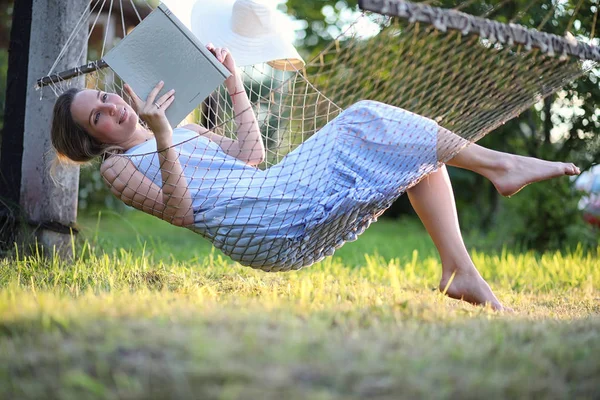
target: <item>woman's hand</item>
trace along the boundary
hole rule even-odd
[[[171,90],[156,100],[156,97],[165,84],[161,81],[157,85],[150,93],[145,101],[139,98],[130,86],[125,83],[124,88],[131,98],[136,111],[140,117],[147,123],[149,128],[153,131],[156,137],[171,136],[172,130],[168,120],[165,115],[165,112],[175,99],[175,91]]]
[[[145,208],[144,211],[154,214],[173,224],[183,226],[193,222],[192,198],[189,192],[187,179],[179,160],[179,149],[173,146],[172,139],[173,131],[164,113],[174,101],[174,90],[169,91],[158,99],[156,97],[165,84],[161,80],[150,93],[145,101],[141,100],[128,84],[123,87],[131,97],[138,114],[148,125],[155,135],[162,184],[158,192],[149,198],[150,203],[143,202],[141,207],[146,207],[150,204],[153,210],[149,211]],[[147,190],[155,189],[151,186],[146,188],[140,184],[134,189],[149,197]],[[155,211],[155,207],[160,209]]]
[[[221,63],[230,71],[232,75],[228,78],[225,82],[228,88],[235,91],[237,74],[236,65],[235,61],[233,57],[227,48],[219,48],[215,47],[211,42],[205,46],[217,59]]]

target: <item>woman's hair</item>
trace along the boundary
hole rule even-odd
[[[72,88],[60,95],[55,104],[53,112],[53,119],[51,129],[51,142],[57,154],[58,161],[62,163],[74,162],[75,163],[86,163],[100,156],[104,155],[107,151],[116,149],[114,145],[103,144],[93,137],[82,127],[76,123],[71,112],[71,107],[75,97],[81,90],[80,89]]]

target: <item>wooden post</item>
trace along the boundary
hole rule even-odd
[[[54,157],[50,139],[50,128],[55,97],[51,90],[45,89],[43,93],[34,89],[37,79],[47,74],[58,56],[68,38],[73,32],[79,19],[86,10],[89,2],[78,0],[33,0],[31,37],[29,51],[29,60],[27,94],[21,187],[21,206],[28,225],[34,228],[33,235],[28,236],[49,250],[55,248],[61,252],[68,248],[71,238],[70,229],[76,222],[79,171],[78,167],[58,167],[51,177],[50,166]],[[87,54],[87,24],[77,35],[56,69],[61,70],[84,64]],[[71,86],[83,87],[84,81],[82,77]]]
[[[32,8],[32,0],[19,0],[14,4],[12,25],[10,37],[5,113],[5,120],[0,151],[0,251],[11,249],[17,236],[20,222],[18,207],[20,200],[21,170],[23,151],[23,136],[25,121],[26,96],[28,81],[28,52],[30,39]]]

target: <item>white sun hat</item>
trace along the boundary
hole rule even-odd
[[[230,50],[238,66],[243,66],[259,64],[267,62],[271,67],[282,70],[298,70],[303,68],[304,62],[292,43],[294,34],[286,15],[278,11],[274,0],[197,0],[192,10],[191,17],[191,25],[192,31],[204,44],[211,43],[218,47],[225,47]]]

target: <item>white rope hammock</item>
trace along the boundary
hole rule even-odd
[[[263,64],[243,68],[246,90],[258,119],[267,159],[257,169],[230,158],[213,143],[185,129],[175,129],[174,137],[177,159],[168,162],[179,162],[192,199],[194,220],[187,227],[207,238],[226,254],[245,265],[269,271],[299,269],[332,254],[347,241],[355,240],[402,193],[459,151],[467,141],[474,142],[551,93],[595,67],[600,55],[598,48],[553,35],[479,18],[453,10],[446,10],[398,0],[364,0],[361,7],[381,13],[364,14],[302,70],[282,72]],[[46,77],[39,81],[41,86],[48,85],[57,96],[71,86],[73,77],[85,75],[88,87],[123,95],[122,83],[101,60],[63,72],[55,73],[64,50]],[[220,87],[186,122],[196,122],[223,136],[236,137],[235,113],[225,87]],[[163,185],[155,143],[151,141],[122,155],[159,188]],[[76,29],[90,29],[89,39],[103,9],[109,22],[115,5],[112,0],[92,0]],[[439,132],[448,130],[459,136],[444,145],[443,157],[439,159],[436,149]],[[359,27],[366,22],[379,33],[365,38]],[[126,32],[123,1],[119,0],[120,30]],[[146,4],[141,14],[134,2],[130,2],[139,20],[152,8]],[[105,35],[100,52],[101,59],[109,44]],[[152,214],[141,200],[131,204]],[[64,48],[71,45],[73,34]]]

